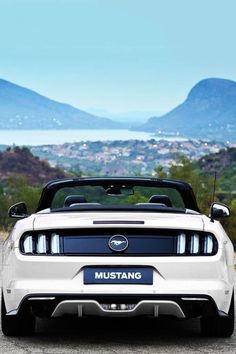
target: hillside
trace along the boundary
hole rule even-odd
[[[218,189],[225,191],[232,192],[236,193],[236,148],[229,148],[227,149],[221,149],[218,153],[206,155],[199,160],[197,164],[201,171],[206,175],[214,175],[215,171],[217,174],[217,180]]]
[[[184,102],[168,113],[160,117],[152,117],[143,125],[139,127],[139,130],[154,132],[161,132],[161,134],[178,134],[185,137],[227,141],[236,142],[236,82],[223,79],[216,79],[206,79],[201,81],[193,87]]]
[[[122,129],[122,125],[107,118],[102,118],[88,113],[66,104],[60,103],[47,98],[33,91],[14,84],[10,82],[0,79],[0,129],[115,129],[119,128]]]
[[[206,174],[212,174],[216,171],[218,175],[222,175],[227,169],[232,168],[232,164],[236,164],[236,148],[227,148],[229,149],[220,150],[218,153],[206,155],[199,160],[198,163],[202,171]]]
[[[16,147],[14,148],[10,148],[6,151],[0,152],[0,181],[3,181],[9,177],[13,175],[23,175],[27,177],[29,184],[34,186],[41,185],[48,182],[50,180],[67,177],[63,170],[56,168],[51,167],[47,161],[41,160],[37,157],[32,155],[32,153],[26,148],[22,148]]]

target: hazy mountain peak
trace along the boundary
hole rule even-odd
[[[166,114],[160,117],[152,117],[143,125],[138,130],[156,132],[162,135],[175,135],[177,134],[184,137],[208,139],[224,141],[225,140],[236,142],[236,81],[214,78],[205,79],[197,83],[190,91],[185,101],[181,104]]]
[[[218,78],[207,78],[209,79],[204,79],[197,83],[190,91],[187,97],[187,99],[204,98],[228,96],[236,96],[236,82],[231,80],[224,79]]]

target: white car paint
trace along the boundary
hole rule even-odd
[[[212,297],[216,304],[219,311],[228,312],[233,290],[234,265],[233,256],[233,247],[231,242],[218,220],[213,222],[207,217],[199,214],[193,215],[188,214],[127,212],[89,212],[51,213],[47,211],[36,213],[25,219],[18,221],[5,243],[3,249],[3,292],[7,313],[13,313],[17,311],[22,300],[26,296],[38,294],[44,296],[52,293],[75,294],[168,294],[208,295]],[[210,232],[214,234],[218,242],[218,252],[215,256],[155,257],[129,257],[72,256],[38,256],[22,255],[19,250],[19,240],[24,232],[33,230],[75,228],[110,228],[116,224],[99,225],[92,223],[96,220],[109,221],[123,220],[119,227],[133,227],[125,222],[141,220],[145,223],[134,226],[141,229],[152,228],[181,229]],[[152,285],[91,284],[87,285],[83,284],[83,268],[89,266],[115,266],[151,266],[154,270],[154,280]]]

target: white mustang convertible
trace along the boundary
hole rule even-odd
[[[209,217],[200,213],[191,187],[185,182],[150,178],[78,178],[52,181],[44,188],[36,212],[28,216],[26,206],[23,202],[13,205],[9,210],[9,216],[19,219],[4,244],[3,255],[2,330],[5,335],[32,335],[35,330],[36,317],[54,318],[64,316],[72,316],[83,317],[92,315],[120,317],[141,316],[173,316],[180,319],[199,317],[202,335],[228,337],[234,331],[233,246],[218,219],[229,215],[229,209],[224,205],[217,203],[212,204]]]

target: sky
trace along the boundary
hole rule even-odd
[[[183,102],[191,88],[200,80],[210,77],[218,77],[236,80],[236,0],[0,0],[0,77],[20,85],[34,90],[50,98],[73,105],[89,112],[112,116],[125,114],[134,115],[160,114],[168,111]]]

